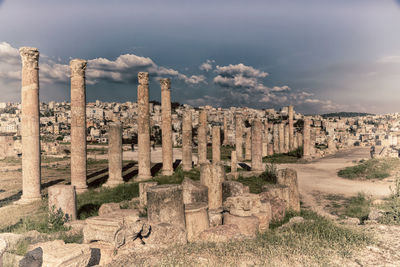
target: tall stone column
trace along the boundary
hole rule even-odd
[[[279,139],[279,153],[284,153],[284,140],[285,142],[284,133],[284,124],[282,121],[279,125],[278,131]]]
[[[252,134],[251,129],[246,129],[246,133],[245,146],[245,160],[251,160],[252,152],[251,153],[252,147]]]
[[[290,142],[289,131],[289,125],[284,125],[284,152],[287,153],[289,152],[290,143],[288,142]]]
[[[264,128],[262,142],[262,156],[264,157],[268,156],[268,145],[269,139],[268,141],[269,129],[269,125],[268,120],[267,118],[264,122]]]
[[[205,110],[201,110],[199,116],[198,140],[198,164],[207,163],[207,123],[207,111]]]
[[[294,125],[293,121],[294,111],[293,106],[289,105],[291,106],[288,106],[288,115],[289,139],[289,150],[291,151],[295,149],[294,144]]]
[[[251,130],[251,158],[252,162],[251,169],[254,171],[263,171],[262,156],[262,128],[262,124],[260,120],[258,119],[254,119]]]
[[[220,145],[221,147],[220,136],[220,127],[218,126],[214,126],[212,129],[212,162],[215,163],[220,162],[221,160]]]
[[[33,201],[41,199],[41,195],[40,191],[41,185],[41,171],[40,167],[41,163],[40,150],[39,112],[39,67],[38,65],[39,55],[37,48],[23,47],[19,49],[22,62],[21,107],[22,105],[21,122],[22,156],[22,196],[18,203],[21,204],[29,203]]]
[[[75,186],[76,191],[78,194],[87,190],[87,183],[86,179],[87,177],[86,138],[87,134],[86,125],[86,94],[85,73],[87,62],[81,59],[75,59],[70,61],[71,77],[71,185]]]
[[[109,176],[107,183],[103,185],[110,187],[114,187],[120,184],[124,183],[122,175],[122,163],[123,159],[122,148],[122,124],[118,122],[114,122],[109,124],[109,139],[108,154]]]
[[[223,144],[224,146],[228,145],[228,125],[227,114],[224,114],[223,123],[223,127],[224,135]]]
[[[302,147],[303,145],[303,134],[299,132],[297,134],[297,143],[298,147]]]
[[[173,159],[172,136],[172,131],[171,98],[170,93],[171,83],[170,79],[166,78],[160,80],[161,90],[161,98],[162,120],[162,157],[163,163],[162,174],[169,176],[173,174]]]
[[[279,124],[274,124],[273,127],[273,149],[274,153],[280,153],[279,146]]]
[[[240,114],[236,114],[235,117],[235,142],[237,158],[238,161],[242,161],[243,159],[243,126],[242,117]]]
[[[137,120],[138,128],[138,168],[139,166],[137,181],[141,181],[151,179],[151,163],[150,140],[150,126],[149,103],[149,74],[146,72],[138,72],[138,94],[137,98],[138,106],[138,116]]]
[[[183,115],[182,130],[182,168],[184,171],[188,171],[192,169],[192,115],[191,111],[185,111]]]
[[[308,117],[304,117],[304,121],[303,136],[303,158],[307,159],[311,158],[310,143],[311,134],[310,129],[310,120]]]

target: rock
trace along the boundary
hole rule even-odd
[[[0,239],[4,240],[9,248],[11,247],[11,248],[15,246],[21,239],[24,239],[24,236],[22,234],[6,233],[0,233]]]
[[[139,183],[139,193],[140,205],[143,207],[147,205],[147,192],[149,188],[157,185],[159,183],[155,182],[142,182],[144,183]]]
[[[229,197],[239,196],[245,194],[243,193],[248,193],[248,187],[243,185],[242,183],[234,181],[224,181],[222,184],[222,193],[223,203]]]
[[[287,169],[278,170],[278,174],[277,181],[278,184],[284,185],[289,187],[289,208],[295,211],[299,212],[300,210],[300,199],[298,186],[297,173],[294,169],[287,168]]]
[[[195,181],[189,178],[185,177],[181,185],[182,185],[183,189],[183,198],[184,204],[196,203],[201,202],[208,203],[208,190],[207,186],[203,185],[198,181]]]
[[[261,200],[265,200],[263,199],[269,200],[274,198],[278,198],[284,201],[285,201],[286,210],[290,210],[289,197],[289,187],[285,185],[277,184],[267,184],[262,187],[263,192],[260,194]]]
[[[19,267],[41,267],[43,262],[43,251],[41,247],[38,247],[26,253],[23,258],[19,261]]]
[[[269,202],[271,206],[271,220],[276,222],[279,221],[283,220],[285,216],[288,202],[278,197],[275,197],[267,192],[264,192],[260,194],[261,200],[263,202]]]
[[[159,224],[151,224],[151,231],[147,237],[142,239],[146,245],[158,248],[181,244],[187,244],[186,230],[179,226],[166,223],[161,223]]]
[[[5,251],[7,247],[7,242],[3,239],[0,238],[0,257],[2,256]]]
[[[202,232],[199,236],[199,240],[206,242],[213,242],[217,243],[222,242],[227,242],[231,241],[238,240],[245,238],[244,236],[240,234],[239,226],[232,224],[228,225],[221,225],[213,227],[210,228]]]
[[[368,215],[368,219],[370,220],[379,221],[377,220],[383,216],[382,211],[375,208],[371,208],[369,213]]]
[[[120,207],[121,206],[117,203],[105,203],[101,205],[98,212],[99,216],[105,215],[113,212],[121,210]]]
[[[185,220],[186,226],[187,238],[189,242],[196,241],[200,233],[205,230],[209,228],[208,207],[207,203],[203,202],[187,204],[185,206]]]
[[[259,228],[259,221],[258,217],[254,216],[238,216],[232,215],[228,213],[224,213],[223,222],[224,225],[228,225],[230,224],[237,225],[241,234],[244,236],[249,237],[255,237],[257,232]]]
[[[305,221],[303,217],[297,216],[296,217],[292,217],[287,223],[283,224],[280,228],[284,228],[289,227],[295,224],[297,224],[304,223]]]
[[[223,211],[223,210],[221,207],[220,209],[208,210],[208,214],[210,227],[219,226],[217,225],[222,225]]]
[[[261,201],[260,196],[256,194],[247,193],[240,196],[230,197],[228,197],[224,203],[224,209],[230,213],[230,214],[238,216],[250,216],[261,211]]]
[[[92,256],[90,261],[98,260],[97,264],[102,266],[111,263],[115,256],[115,250],[114,246],[111,245],[103,242],[94,242],[89,244],[90,247],[92,252]]]

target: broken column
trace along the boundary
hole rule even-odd
[[[273,127],[273,152],[276,153],[280,153],[279,150],[279,126],[278,124],[274,124]]]
[[[235,117],[235,142],[237,158],[238,161],[242,161],[243,159],[243,126],[242,117],[240,114],[236,114]]]
[[[253,122],[251,130],[251,137],[252,135],[251,144],[251,158],[252,162],[251,169],[253,171],[263,171],[262,156],[262,124],[260,120],[258,119],[254,119]]]
[[[182,168],[184,171],[188,171],[192,169],[192,116],[191,111],[185,111],[183,115],[182,130]]]
[[[114,122],[109,124],[109,138],[108,155],[109,177],[106,184],[103,185],[110,187],[114,187],[120,184],[124,183],[122,175],[122,164],[123,160],[122,149],[122,124],[118,122]]]
[[[76,195],[74,186],[70,185],[54,185],[48,188],[48,206],[50,212],[57,213],[60,209],[63,213],[65,221],[77,220],[77,212]]]
[[[152,187],[157,185],[157,182],[142,182],[144,183],[139,183],[139,196],[140,204],[142,207],[147,205],[147,193],[148,189]]]
[[[185,218],[187,234],[187,238],[190,243],[197,240],[201,232],[209,228],[209,224],[208,209],[207,203],[201,202],[196,203],[185,204]]]
[[[40,150],[39,112],[39,66],[38,68],[39,53],[37,48],[23,47],[19,50],[22,62],[22,71],[21,104],[22,108],[21,117],[21,130],[22,152],[22,196],[18,203],[24,204],[41,199],[40,186],[41,188],[41,171],[40,167],[41,163]]]
[[[295,150],[294,143],[294,125],[293,121],[294,111],[293,106],[289,105],[291,106],[288,106],[288,118],[289,142],[289,150],[291,151]]]
[[[289,125],[285,125],[284,128],[284,152],[287,153],[289,152],[289,140],[290,142],[289,135]]]
[[[86,126],[86,94],[85,73],[87,62],[81,59],[75,59],[70,61],[71,77],[71,185],[75,186],[75,189],[78,194],[87,190],[87,184],[86,177],[87,173],[86,142],[87,131]]]
[[[252,153],[251,148],[252,150],[252,136],[251,129],[246,129],[246,133],[245,146],[245,160],[251,160]]]
[[[201,165],[200,170],[200,183],[208,187],[208,206],[210,210],[217,209],[222,207],[222,183],[225,179],[225,175],[224,166],[220,163],[207,163]]]
[[[311,158],[310,141],[311,136],[310,125],[310,120],[308,117],[304,117],[304,121],[303,136],[303,158],[307,159]]]
[[[200,110],[199,118],[198,137],[198,164],[200,165],[208,162],[207,159],[207,111],[205,110]]]
[[[170,97],[171,92],[170,87],[171,89],[171,83],[170,79],[166,78],[160,80],[161,90],[161,98],[162,120],[162,162],[163,160],[162,175],[169,176],[173,174],[173,157],[172,136],[172,128],[171,105],[171,95]]]
[[[220,127],[218,126],[214,126],[212,129],[212,162],[215,163],[220,162],[221,160],[221,155],[220,148],[221,144],[220,139]]]
[[[181,185],[165,184],[167,185],[159,185],[148,188],[147,195],[147,204],[148,218],[149,222],[154,223],[166,223],[179,226],[185,228],[184,208],[183,195],[183,190]]]
[[[297,173],[294,169],[287,168],[285,169],[278,170],[277,179],[277,183],[281,185],[283,185],[289,187],[289,208],[294,211],[299,212],[300,210],[300,200],[298,184]]]
[[[284,146],[285,141],[284,132],[284,124],[282,121],[279,125],[278,131],[279,139],[279,153],[284,153],[285,145]]]
[[[236,173],[237,171],[237,158],[236,151],[232,151],[231,154],[231,171],[232,173]]]
[[[137,120],[138,128],[138,174],[137,181],[141,181],[151,179],[151,163],[150,140],[150,126],[149,103],[149,74],[146,72],[138,72],[138,88],[137,92],[138,94],[137,98],[138,108],[138,116]]]

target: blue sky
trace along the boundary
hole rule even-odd
[[[20,101],[20,63],[17,48],[24,46],[36,46],[41,53],[40,63],[41,101],[69,100],[69,76],[68,63],[71,58],[83,58],[89,61],[87,75],[87,94],[89,102],[98,99],[106,101],[136,101],[137,71],[149,71],[151,77],[150,98],[160,99],[159,77],[170,77],[172,81],[172,100],[194,105],[233,106],[246,106],[258,108],[276,108],[290,104],[295,105],[295,109],[304,113],[322,113],[334,111],[363,111],[377,113],[399,112],[400,90],[400,0],[340,0],[210,1],[123,1],[87,0],[83,1],[25,0],[0,0],[0,101]]]

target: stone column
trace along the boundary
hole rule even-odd
[[[262,143],[262,156],[264,157],[268,156],[268,145],[269,125],[268,120],[267,118],[264,122],[264,127]]]
[[[148,189],[154,186],[157,186],[158,183],[156,182],[142,182],[144,183],[139,183],[139,199],[141,207],[145,207],[147,204],[147,193]]]
[[[302,147],[303,145],[303,137],[302,133],[298,132],[297,135],[297,143],[298,147]]]
[[[273,127],[273,152],[276,153],[280,153],[279,146],[279,124],[274,124]]]
[[[298,138],[297,133],[295,133],[293,139],[293,150],[296,150],[298,147]]]
[[[192,115],[191,111],[185,111],[183,115],[182,130],[182,168],[184,171],[188,171],[192,169]]]
[[[235,119],[235,142],[237,158],[238,161],[242,161],[243,159],[243,126],[242,117],[240,114],[236,114]]]
[[[200,165],[200,183],[208,187],[208,205],[210,210],[218,209],[222,207],[222,183],[225,179],[225,175],[224,166],[220,163],[208,163]]]
[[[251,137],[252,135],[251,144],[251,158],[252,162],[251,169],[253,171],[263,171],[262,156],[262,124],[260,120],[258,119],[254,119],[253,122],[251,130]]]
[[[228,145],[228,127],[227,114],[224,114],[223,123],[224,130],[223,128],[224,134],[223,144],[224,146]]]
[[[164,185],[159,185],[148,188],[147,195],[147,204],[148,218],[149,222],[154,223],[166,223],[180,226],[185,228],[184,204],[183,199],[183,190],[181,185],[166,184]]]
[[[149,103],[149,74],[146,72],[138,72],[138,94],[137,98],[138,106],[138,116],[137,120],[138,128],[138,168],[139,166],[137,181],[147,180],[152,178],[151,173],[150,134],[150,126]]]
[[[201,110],[199,116],[198,138],[198,165],[209,162],[207,160],[207,111],[205,110]]]
[[[246,129],[246,133],[245,146],[245,160],[251,160],[252,152],[251,153],[252,145],[252,136],[251,129]]]
[[[272,143],[268,143],[268,148],[267,146],[268,150],[268,155],[266,156],[272,156],[274,153],[274,144]]]
[[[294,143],[294,125],[293,121],[294,111],[293,106],[289,105],[291,106],[288,106],[288,120],[289,140],[289,151],[295,150]]]
[[[124,183],[122,175],[122,164],[123,159],[122,148],[122,124],[118,122],[114,122],[109,124],[109,136],[108,157],[109,173],[109,177],[107,183],[103,186],[114,187],[120,184]]]
[[[22,204],[29,203],[33,201],[42,199],[40,191],[41,185],[41,169],[40,142],[39,119],[39,66],[38,68],[39,53],[37,48],[23,47],[19,49],[22,62],[22,76],[21,99],[22,112],[21,115],[21,128],[22,150],[22,196],[18,203]]]
[[[171,83],[170,79],[160,79],[161,91],[161,98],[162,120],[162,158],[163,162],[162,175],[169,176],[173,174],[173,159],[172,136],[172,128],[171,105],[171,98],[170,93]]]
[[[282,121],[279,125],[278,131],[279,139],[279,153],[284,153],[284,148],[285,150],[284,145],[285,141],[284,134],[284,124]]]
[[[77,210],[76,195],[74,186],[70,185],[55,185],[48,188],[48,206],[50,212],[57,212],[60,208],[63,213],[66,220],[69,221],[77,219]]]
[[[308,159],[311,157],[310,144],[311,133],[310,132],[310,119],[306,117],[304,117],[304,121],[303,136],[303,158]]]
[[[85,72],[87,61],[80,59],[75,59],[70,61],[71,77],[71,185],[75,186],[76,192],[79,193],[86,191],[87,187],[86,174],[87,176],[86,139],[87,134],[86,125],[86,95]]]
[[[284,152],[287,153],[289,152],[290,143],[288,142],[290,142],[289,131],[289,125],[284,125]]]
[[[237,171],[237,158],[236,151],[231,151],[231,171],[232,173],[236,173]]]
[[[221,160],[220,145],[221,147],[220,136],[220,127],[218,126],[214,126],[212,129],[212,162],[215,163],[220,162]]]
[[[207,209],[208,209],[207,203],[197,202],[198,203],[185,204],[185,218],[187,234],[187,238],[190,243],[197,240],[200,233],[209,228],[209,220],[208,213]]]

